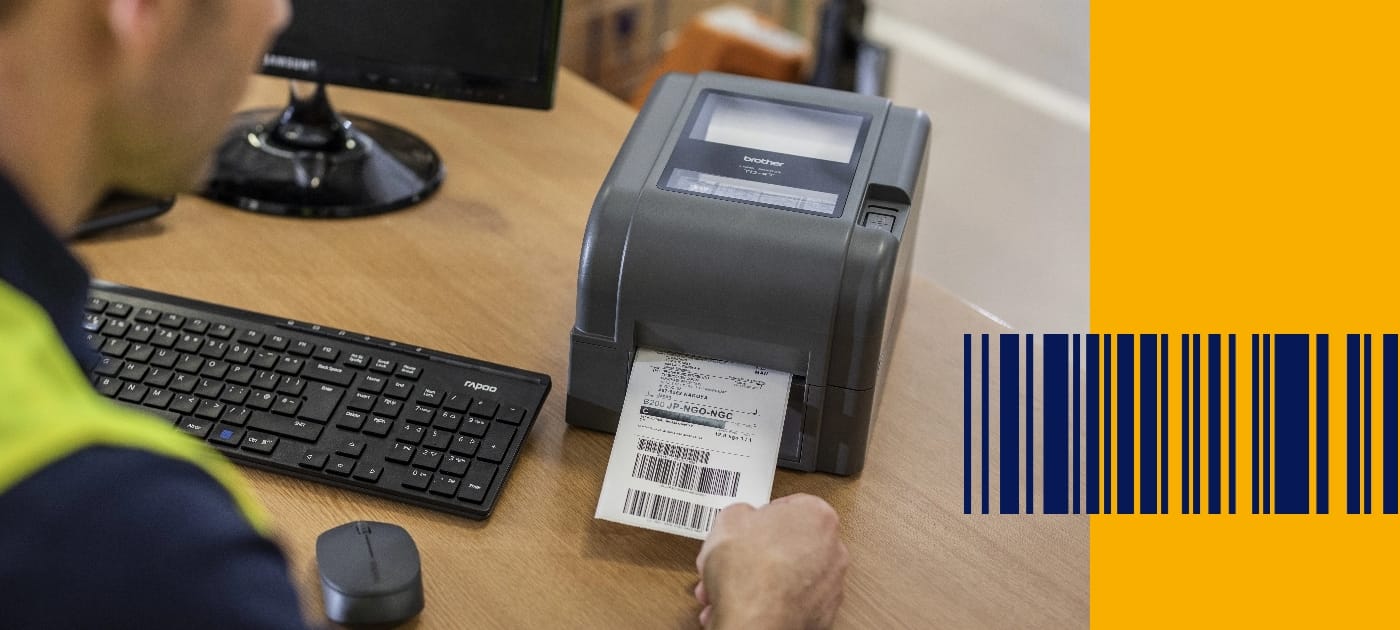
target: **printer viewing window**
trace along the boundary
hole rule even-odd
[[[750,148],[841,163],[849,163],[860,137],[865,121],[864,116],[710,92],[700,109],[698,123],[692,130],[690,138],[714,143]]]

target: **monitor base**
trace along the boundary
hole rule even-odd
[[[317,84],[311,96],[300,95],[294,81],[287,108],[253,110],[237,114],[223,143],[215,152],[211,173],[199,193],[206,198],[252,212],[307,218],[344,218],[371,215],[409,207],[427,198],[440,186],[444,174],[441,159],[429,144],[406,130],[372,119],[337,113],[330,105],[323,84]]]

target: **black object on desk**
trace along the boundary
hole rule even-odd
[[[420,558],[416,545],[406,530],[396,525],[378,522],[356,521],[327,530],[317,538],[316,556],[327,618],[337,623],[352,625],[398,624],[418,614],[424,607]]]
[[[170,210],[175,201],[175,197],[156,198],[120,192],[114,192],[107,195],[87,219],[79,225],[70,237],[74,240],[90,237],[107,230],[156,217]]]

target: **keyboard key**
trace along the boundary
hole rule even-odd
[[[373,410],[374,413],[390,417],[397,417],[403,406],[403,402],[390,398],[380,398]]]
[[[130,328],[126,336],[127,340],[140,343],[145,343],[149,341],[156,331],[153,326],[145,324],[133,324]]]
[[[484,437],[491,424],[492,423],[481,418],[471,417],[469,416],[464,418],[460,431],[467,434],[477,437]]]
[[[432,406],[436,406],[441,404],[443,399],[443,395],[440,389],[426,387],[419,390],[417,397],[417,402],[421,404]]]
[[[372,374],[363,374],[357,384],[357,389],[370,392],[377,394],[382,392],[387,383],[387,379],[383,376]]]
[[[105,376],[116,376],[124,367],[124,362],[119,359],[108,357],[101,357],[95,369],[93,370],[94,374]]]
[[[243,407],[228,407],[225,411],[221,419],[224,423],[239,426],[243,426],[247,421],[250,416],[250,409]]]
[[[147,344],[136,343],[132,346],[125,356],[129,361],[144,362],[148,361],[155,349],[154,347]]]
[[[158,322],[162,326],[177,329],[181,328],[185,321],[185,317],[172,313],[167,313],[162,316]]]
[[[388,374],[394,371],[396,364],[394,361],[387,359],[375,359],[371,362],[370,369],[374,371]]]
[[[253,367],[263,369],[271,369],[275,367],[280,357],[275,352],[267,351],[256,351],[248,363]]]
[[[400,441],[410,443],[415,445],[420,443],[424,433],[425,427],[418,425],[404,422],[399,424],[399,427],[395,434],[395,438]]]
[[[459,477],[465,474],[471,461],[470,459],[456,455],[448,454],[443,457],[439,472],[454,475]]]
[[[185,353],[191,353],[198,352],[204,343],[204,338],[195,334],[187,333],[181,335],[179,339],[175,344],[175,349]]]
[[[219,397],[224,387],[224,385],[219,381],[207,378],[200,379],[193,392],[197,397],[214,399]]]
[[[448,497],[452,497],[457,493],[459,485],[459,480],[450,476],[438,474],[433,479],[428,488],[430,493]]]
[[[149,390],[149,387],[136,383],[125,383],[117,395],[117,399],[128,402],[139,403],[146,395]]]
[[[224,379],[233,384],[248,386],[255,373],[255,369],[242,365],[232,365],[229,369]]]
[[[244,431],[241,429],[224,425],[220,425],[214,432],[210,440],[217,443],[235,447],[242,443]]]
[[[253,409],[261,411],[266,411],[270,409],[276,400],[277,396],[267,391],[254,390],[243,403]]]
[[[393,427],[394,421],[391,419],[383,416],[371,415],[363,430],[365,434],[377,437],[383,437],[387,435]]]
[[[181,354],[179,359],[173,367],[178,371],[193,374],[198,372],[203,366],[203,362],[199,357],[188,354]]]
[[[137,310],[134,319],[137,321],[145,323],[154,323],[158,321],[161,316],[160,312],[150,308],[146,307]]]
[[[473,402],[469,413],[474,416],[489,419],[494,418],[500,404],[494,400],[482,398],[476,398]]]
[[[463,413],[467,411],[471,404],[471,398],[469,395],[456,393],[448,393],[446,400],[443,404],[443,408],[456,412]]]
[[[227,352],[229,343],[215,339],[206,339],[199,351],[199,355],[213,359],[222,359]]]
[[[463,478],[459,492],[458,498],[464,501],[479,503],[483,501],[497,470],[497,465],[479,461],[472,463],[467,475]]]
[[[335,455],[330,457],[324,469],[328,473],[343,476],[349,476],[352,472],[356,464],[355,460],[339,455]]]
[[[260,345],[264,337],[264,333],[253,329],[246,329],[241,332],[237,338],[239,342],[247,345],[254,346]]]
[[[363,411],[368,411],[374,408],[375,403],[378,399],[373,395],[362,392],[356,392],[349,397],[347,403],[347,407]]]
[[[262,412],[254,412],[248,423],[248,427],[290,438],[310,442],[316,441],[322,430],[321,426],[311,422],[300,420],[295,420]]]
[[[334,365],[325,361],[310,361],[301,372],[302,377],[312,380],[324,382],[344,387],[350,385],[354,377],[353,373],[348,369]]]
[[[173,397],[168,409],[174,412],[185,414],[193,413],[199,403],[198,399],[187,394],[181,394],[177,393]]]
[[[413,466],[430,470],[435,470],[440,463],[443,453],[442,451],[424,448],[420,448],[412,461]]]
[[[325,466],[327,459],[327,454],[321,451],[314,449],[306,449],[303,453],[298,463],[298,465],[304,468],[319,470]]]
[[[167,387],[175,372],[168,369],[156,368],[152,368],[147,373],[143,381],[146,384],[153,387]]]
[[[159,348],[172,348],[176,345],[180,338],[178,333],[170,330],[162,329],[158,329],[152,336],[150,340],[151,344]]]
[[[164,389],[152,388],[142,402],[145,406],[163,409],[167,407],[172,401],[175,393],[168,389]]]
[[[404,487],[416,490],[423,490],[427,488],[433,475],[433,473],[414,468],[416,469],[410,469],[408,476],[402,484]]]
[[[465,435],[457,435],[450,448],[450,452],[469,457],[474,456],[478,449],[480,444],[480,439]]]
[[[214,424],[213,420],[187,417],[182,417],[181,421],[176,425],[179,430],[186,433],[202,439],[207,437]]]
[[[339,357],[340,351],[332,346],[324,345],[318,345],[313,353],[312,358],[323,361],[334,361]],[[349,383],[338,383],[344,385]]]
[[[217,420],[227,406],[222,403],[211,400],[201,400],[193,415],[197,417],[210,420]]]
[[[263,346],[272,350],[281,351],[286,350],[289,344],[289,340],[286,336],[278,334],[273,334],[268,336]]]
[[[151,365],[162,368],[173,368],[178,360],[180,355],[177,351],[170,349],[158,348],[153,354],[150,361]]]
[[[209,335],[217,338],[226,340],[231,338],[236,332],[234,328],[224,323],[216,323],[211,326],[208,331]]]
[[[265,390],[275,390],[281,378],[276,373],[265,370],[259,370],[248,384],[255,388]]]
[[[315,347],[314,345],[304,340],[298,340],[293,342],[288,346],[287,351],[299,356],[308,357],[313,354]]]
[[[377,482],[382,472],[383,466],[377,465],[366,462],[362,465],[358,466],[353,476],[358,480],[367,482],[372,484]]]
[[[416,380],[422,372],[420,367],[405,363],[399,366],[398,370],[394,373],[398,376],[410,380]]]
[[[84,309],[91,312],[100,312],[105,309],[108,304],[107,300],[102,299],[95,297],[89,297],[85,303]]]
[[[277,389],[278,394],[279,393],[295,396],[301,395],[305,387],[305,381],[299,377],[291,376],[284,376],[279,382]]]
[[[105,310],[106,314],[116,317],[125,318],[130,314],[132,308],[128,305],[123,303],[114,302],[109,304]]]
[[[307,388],[304,395],[305,401],[296,417],[323,423],[327,422],[340,401],[345,390],[338,387],[317,383]]]
[[[183,327],[186,330],[196,334],[203,334],[209,329],[209,322],[202,318],[194,318],[188,320]]]
[[[274,368],[277,372],[290,375],[298,375],[302,370],[305,361],[291,356],[282,356]]]
[[[347,409],[338,416],[335,424],[339,427],[357,431],[362,427],[366,419],[366,413],[350,409]]]
[[[384,395],[391,396],[398,399],[405,400],[409,398],[412,390],[412,384],[399,379],[391,379],[389,383],[385,388]]]
[[[413,405],[404,413],[404,419],[413,422],[421,424],[427,424],[431,423],[435,415],[433,408],[420,405]]]
[[[268,454],[272,453],[280,438],[274,436],[253,431],[248,431],[243,440],[242,444],[242,448],[259,453]]]
[[[449,411],[442,410],[436,416],[432,426],[451,432],[457,430],[460,424],[462,418],[461,414]]]
[[[180,393],[192,393],[198,382],[198,378],[192,375],[179,373],[174,374],[169,384],[169,388]]]
[[[230,366],[228,363],[219,360],[209,359],[204,362],[200,370],[200,375],[203,376],[218,379],[224,379]]]
[[[118,357],[123,357],[130,345],[128,341],[112,338],[106,341],[101,349],[101,353],[109,356]]]
[[[239,405],[244,403],[250,392],[250,390],[246,387],[235,385],[228,385],[219,399],[223,402]]]
[[[103,395],[110,398],[116,396],[122,386],[121,381],[115,377],[98,376],[94,382],[94,388]]]
[[[136,381],[138,382],[143,380],[148,370],[146,366],[128,361],[123,364],[118,376],[125,381]]]
[[[341,443],[336,452],[340,454],[353,458],[359,458],[363,453],[365,446],[365,441],[360,438],[349,438]]]
[[[103,335],[110,338],[121,338],[125,336],[129,328],[129,324],[123,320],[107,319],[105,324],[99,332]]]
[[[478,459],[499,463],[503,460],[508,450],[515,431],[514,427],[501,423],[494,423],[482,443],[477,455]]]
[[[438,429],[429,429],[425,432],[421,446],[437,450],[444,450],[448,448],[455,436],[452,432]]]
[[[349,367],[360,369],[368,367],[370,360],[366,354],[352,352],[346,357],[345,364]]]
[[[291,416],[295,416],[300,408],[302,403],[301,399],[296,397],[283,395],[278,397],[271,409],[272,412],[280,415]]]
[[[84,315],[82,326],[83,329],[89,332],[96,332],[100,331],[104,323],[104,319],[100,315],[89,313]]]
[[[411,461],[416,454],[416,449],[413,445],[400,442],[393,444],[385,458],[389,461],[399,463],[407,463]]]
[[[229,347],[228,351],[224,358],[227,361],[237,364],[245,364],[249,362],[252,357],[253,348],[247,345],[235,343]]]

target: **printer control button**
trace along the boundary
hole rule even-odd
[[[864,226],[882,229],[888,232],[893,232],[895,224],[895,217],[891,215],[877,212],[867,212],[865,216]]]

